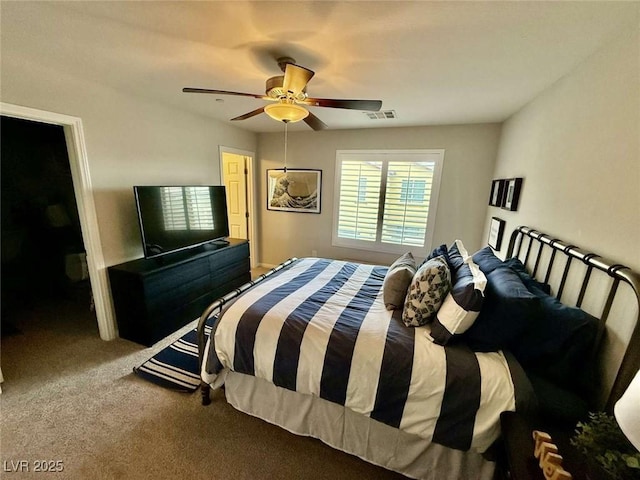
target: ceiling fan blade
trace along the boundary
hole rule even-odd
[[[354,100],[332,99],[312,98],[308,98],[298,103],[302,103],[307,105],[323,107],[347,109],[371,111],[380,111],[383,102],[379,100]]]
[[[283,90],[286,92],[290,92],[295,96],[303,92],[307,84],[314,75],[314,72],[303,67],[291,63],[287,63],[285,70],[285,73],[283,83]]]
[[[185,87],[182,91],[186,93],[202,93],[224,95],[229,95],[242,96],[263,99],[271,99],[262,95],[246,93],[218,90],[207,89],[199,88]]]
[[[308,116],[303,119],[306,124],[316,131],[323,130],[328,128],[329,127],[316,116],[313,113],[309,112]]]
[[[242,120],[247,119],[260,114],[264,112],[264,107],[261,107],[257,109],[240,116],[231,119],[231,121]]]

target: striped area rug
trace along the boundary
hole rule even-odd
[[[163,387],[183,392],[193,392],[200,386],[200,378],[198,364],[197,329],[193,329],[176,341],[139,366],[134,367],[133,371],[142,378]],[[211,331],[211,327],[205,325],[205,332],[207,339]]]
[[[133,371],[142,378],[164,387],[184,392],[193,392],[200,386],[200,375],[198,364],[197,329],[194,329],[175,342],[158,353],[138,367],[134,367]],[[221,306],[256,284],[261,282],[299,259],[294,257],[289,259],[256,278],[229,293],[212,304]],[[205,335],[207,340],[212,328],[205,324]],[[215,324],[216,314],[206,321]]]

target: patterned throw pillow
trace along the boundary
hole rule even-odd
[[[411,326],[416,327],[424,325],[430,322],[442,304],[450,289],[451,283],[451,277],[449,268],[446,259],[442,256],[438,256],[422,264],[412,279],[409,289],[406,295],[403,312],[402,319],[406,326]]]
[[[435,344],[446,345],[453,336],[462,334],[472,326],[478,316],[484,300],[484,292],[487,282],[486,277],[468,254],[461,241],[455,240],[455,250],[459,255],[462,262],[457,269],[451,290],[445,299],[432,326],[430,335]]]
[[[409,286],[416,271],[416,262],[411,252],[408,252],[397,259],[390,267],[385,276],[383,283],[383,299],[387,310],[393,310],[402,308]]]

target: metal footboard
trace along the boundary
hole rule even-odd
[[[211,303],[204,311],[199,319],[197,327],[197,333],[199,368],[200,373],[202,370],[205,350],[207,341],[205,331],[205,327],[210,318],[221,313],[225,305],[252,287],[257,284],[298,260],[298,258],[294,257],[289,259],[253,280],[244,284],[243,285]],[[201,380],[202,405],[206,405],[210,404],[210,385]]]

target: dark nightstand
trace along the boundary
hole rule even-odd
[[[571,474],[574,480],[587,480],[584,458],[570,445],[570,439],[573,434],[573,429],[546,425],[541,422],[535,422],[516,412],[504,412],[501,416],[501,423],[503,448],[496,472],[496,479],[527,480],[544,480],[544,476],[534,455],[534,442],[532,434],[533,430],[541,430],[551,435],[554,444],[558,447],[559,453],[563,458],[563,468]],[[588,477],[592,480],[599,480],[596,478]]]

